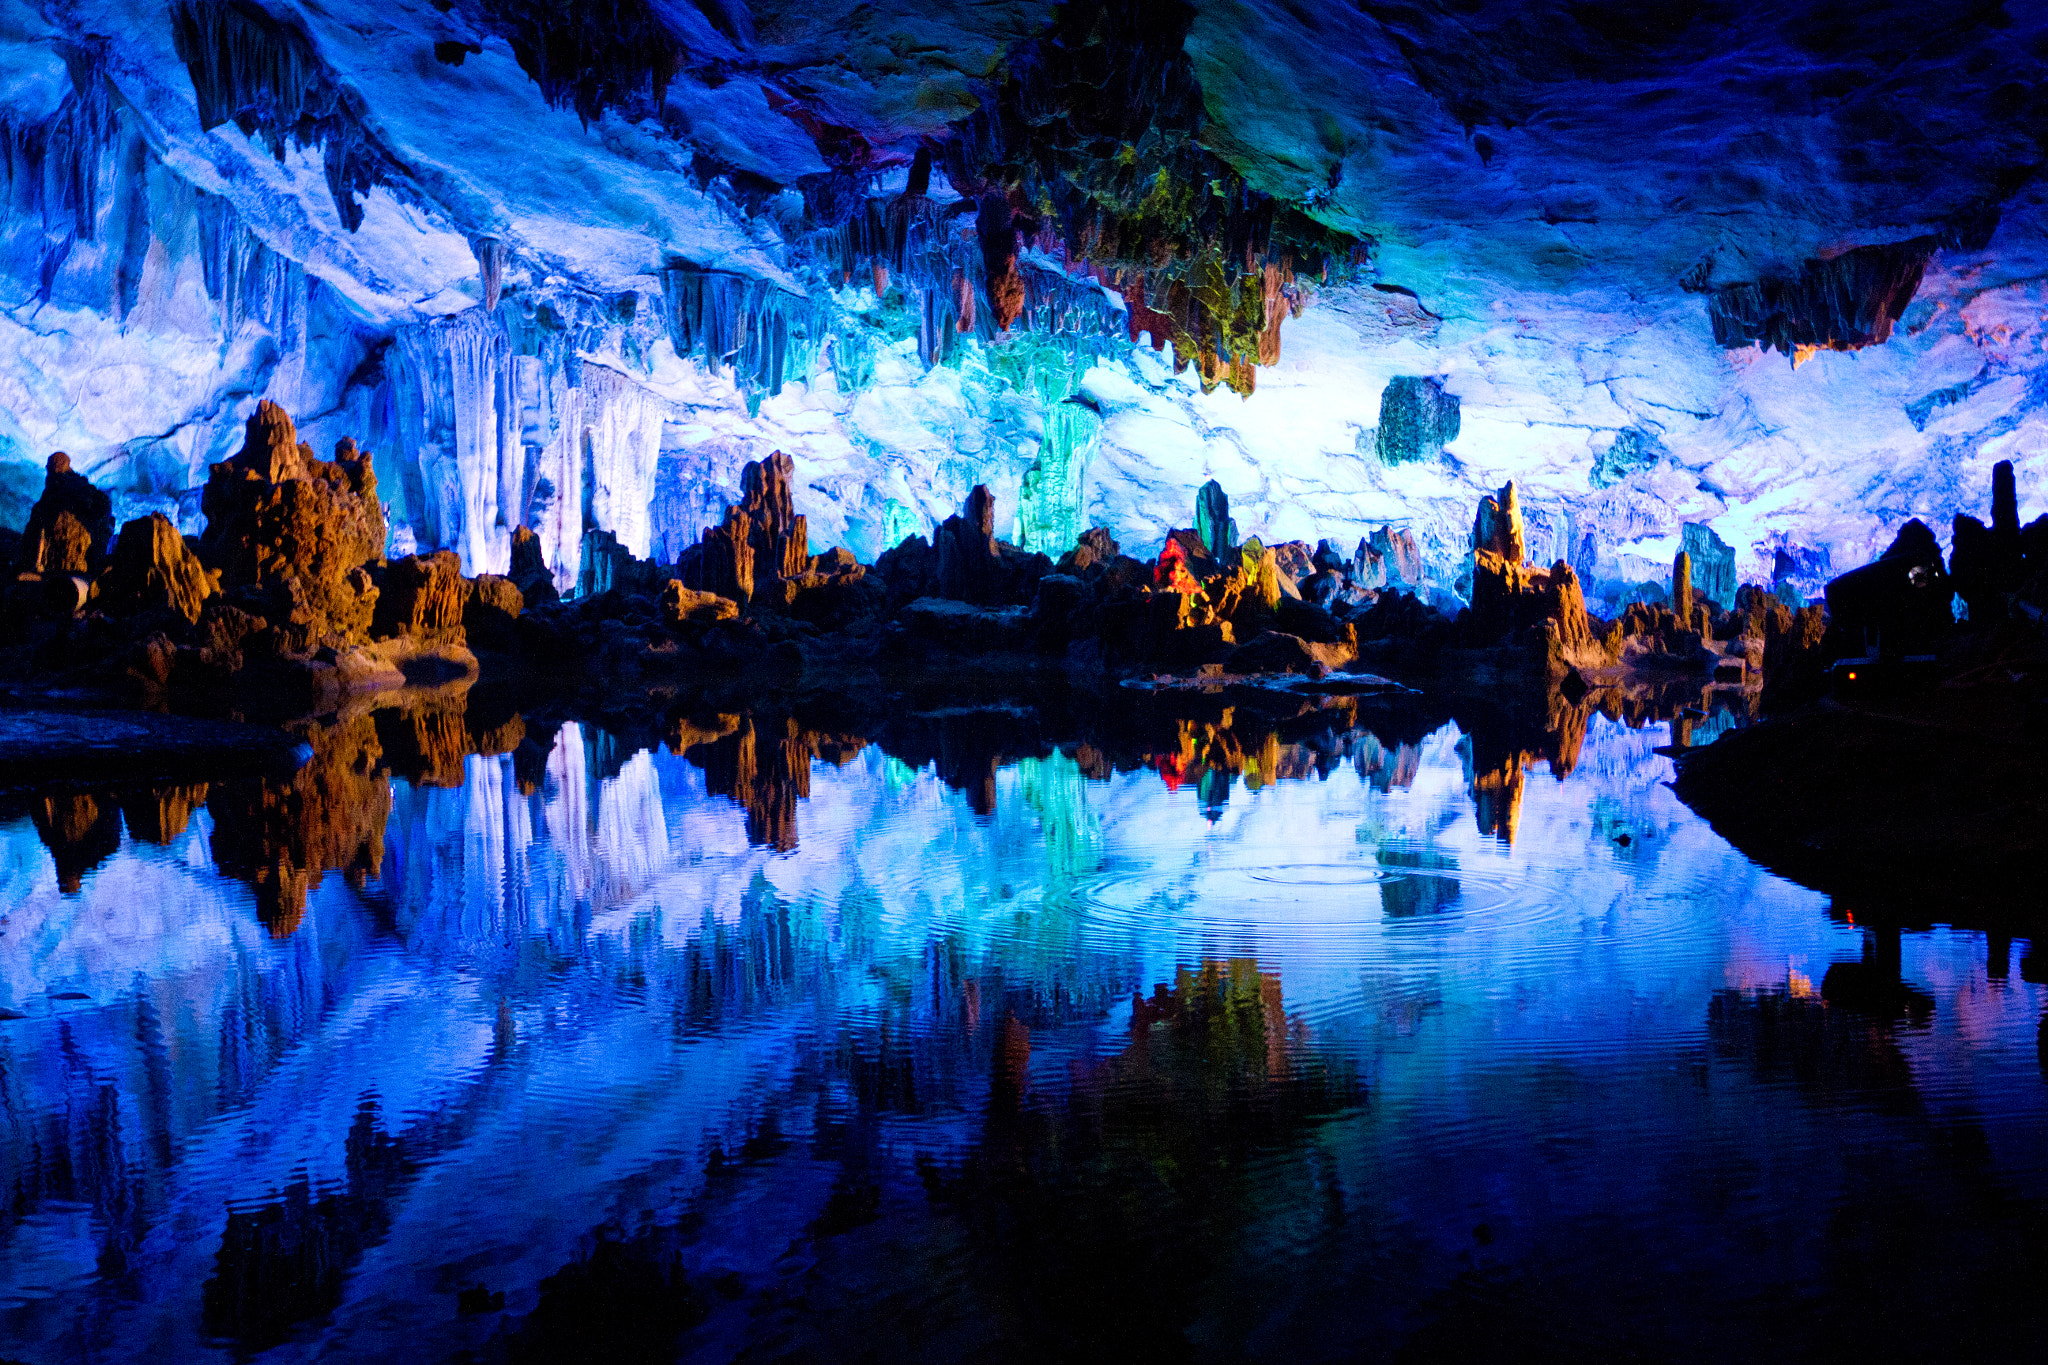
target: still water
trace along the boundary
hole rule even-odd
[[[0,1358],[30,1362],[177,1360],[1723,1359],[1765,1350],[1921,1360],[2040,1348],[2048,1252],[2048,1096],[2040,1053],[2047,952],[1955,927],[1896,932],[1749,863],[1669,793],[1671,727],[1587,717],[1562,749],[1506,752],[1449,717],[1382,719],[1350,702],[1317,725],[1171,721],[1121,744],[1034,740],[1014,710],[894,718],[895,740],[748,715],[683,719],[646,746],[590,723],[366,715],[309,731],[316,758],[296,780],[30,801],[0,832]]]

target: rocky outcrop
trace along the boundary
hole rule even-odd
[[[755,585],[755,558],[752,519],[736,506],[728,508],[723,524],[708,529],[685,568],[686,573],[693,569],[694,586],[705,592],[728,598],[744,607],[752,601]]]
[[[344,648],[367,639],[378,596],[366,566],[382,559],[386,528],[369,455],[346,438],[337,444],[334,461],[321,461],[297,441],[292,420],[281,408],[266,399],[248,421],[244,448],[236,456],[212,467],[201,499],[207,525],[201,539],[201,557],[221,575],[221,587],[239,605],[268,621],[282,652],[305,653],[321,646]]]
[[[1197,493],[1194,529],[1201,553],[1220,562],[1238,542],[1237,526],[1230,516],[1228,496],[1218,482],[1212,479],[1204,483]]]
[[[747,518],[756,574],[763,577],[792,578],[811,569],[806,518],[795,511],[793,500],[794,464],[790,457],[778,450],[763,460],[745,464],[741,473],[741,499],[737,507]]]
[[[1690,560],[1690,579],[1696,598],[1708,601],[1724,611],[1733,607],[1738,584],[1733,549],[1706,524],[1689,522],[1681,525],[1681,543]]]
[[[740,613],[739,605],[731,599],[717,594],[688,588],[678,580],[671,580],[664,588],[661,601],[664,617],[672,627],[690,623],[704,624],[736,619]]]
[[[1869,650],[1890,658],[1931,649],[1953,626],[1952,600],[1955,593],[1944,566],[1940,548],[1930,528],[1917,519],[1909,521],[1878,560],[1837,577],[1826,586],[1827,611],[1840,640],[1834,653],[1860,655]]]
[[[465,643],[464,613],[469,597],[469,587],[462,578],[460,557],[451,550],[412,556],[390,561],[379,574],[373,632],[378,639],[406,637],[421,645]]]
[[[1461,423],[1460,399],[1444,390],[1442,379],[1434,377],[1395,376],[1383,391],[1373,450],[1383,464],[1392,465],[1438,460],[1447,444],[1458,437]]]
[[[1034,597],[1038,580],[1053,569],[1053,562],[1043,554],[1024,551],[997,539],[994,534],[994,497],[985,486],[978,485],[968,493],[962,512],[946,519],[935,529],[929,582],[932,595],[987,607],[1023,606]]]
[[[215,590],[213,581],[169,519],[159,513],[125,523],[99,587],[99,601],[103,610],[119,615],[162,610],[175,613],[189,623],[198,623],[205,603]]]
[[[528,527],[520,526],[513,531],[511,539],[511,558],[507,576],[519,590],[524,604],[535,605],[559,600],[559,592],[546,562],[539,536]]]
[[[1526,559],[1526,534],[1515,483],[1511,480],[1494,495],[1482,498],[1477,509],[1472,538],[1474,554],[1489,553],[1505,563],[1519,565]]]
[[[935,586],[938,596],[984,605],[996,605],[1002,593],[1002,563],[994,534],[994,498],[986,486],[978,485],[971,489],[961,513],[948,518],[938,527],[934,539],[936,557]]]
[[[37,574],[90,574],[97,571],[108,550],[113,532],[111,498],[72,468],[69,455],[59,451],[48,458],[44,486],[22,533],[20,569]]]
[[[1953,588],[1966,602],[1971,622],[1982,626],[2006,619],[2010,595],[2017,591],[2029,575],[2030,561],[2019,522],[2015,472],[2011,461],[2000,461],[1993,467],[1992,524],[1988,527],[1971,515],[1959,514],[1954,518],[1950,570]]]
[[[517,623],[525,609],[526,599],[520,587],[509,576],[481,575],[466,581],[461,621],[466,642],[472,647],[505,650],[516,648],[519,642]]]

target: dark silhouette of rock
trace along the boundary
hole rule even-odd
[[[1954,594],[1934,533],[1916,518],[1907,523],[1880,559],[1833,579],[1825,589],[1828,612],[1841,640],[1837,654],[1859,653],[1870,646],[1891,657],[1927,650],[1947,634],[1953,623],[1952,602]]]
[[[22,534],[20,568],[30,572],[88,574],[97,570],[112,538],[114,527],[110,496],[72,469],[69,455],[59,451],[48,458],[43,492],[33,507]],[[67,516],[75,525],[60,527],[58,522]]]
[[[120,850],[120,822],[116,807],[110,802],[83,793],[44,797],[30,808],[36,830],[53,857],[60,892],[69,895],[80,892],[83,877]]]
[[[125,523],[100,584],[100,604],[110,614],[128,614],[152,610],[171,611],[196,624],[206,600],[215,591],[205,569],[169,520],[159,512]]]
[[[192,814],[205,804],[209,788],[205,782],[153,787],[124,793],[119,804],[130,836],[140,841],[166,845],[183,835],[189,825]]]
[[[1074,547],[1062,556],[1057,568],[1063,573],[1082,573],[1098,564],[1105,564],[1119,556],[1121,549],[1106,527],[1095,526],[1081,533]]]
[[[1001,556],[994,535],[994,499],[986,486],[977,484],[967,497],[962,513],[946,519],[935,531],[935,592],[941,597],[987,606],[1000,605],[1006,585]]]
[[[2019,527],[2015,468],[2011,460],[2001,460],[1994,464],[1992,486],[1992,533],[1998,540],[2001,551],[2010,552],[2016,549]]]
[[[559,600],[559,592],[554,583],[553,576],[546,563],[538,535],[528,527],[520,526],[513,531],[511,543],[511,560],[507,577],[517,586],[527,607]]]
[[[467,582],[461,621],[466,642],[473,646],[495,649],[511,649],[518,643],[517,621],[525,609],[525,597],[517,585],[509,576],[479,575]]]
[[[876,558],[875,573],[886,585],[890,606],[898,606],[929,594],[936,569],[937,556],[931,542],[921,535],[911,535]]]
[[[321,644],[348,646],[365,640],[376,604],[376,589],[364,567],[381,560],[386,528],[370,458],[346,438],[337,444],[334,461],[321,461],[297,441],[291,418],[267,399],[248,420],[244,450],[211,468],[201,501],[208,525],[201,539],[201,557],[221,574],[221,585],[267,618],[281,650],[302,654]]]
[[[755,556],[752,521],[745,511],[734,505],[728,508],[723,524],[706,530],[701,542],[695,566],[699,589],[735,601],[743,608],[752,602],[755,586]]]
[[[2000,461],[1994,466],[1992,485],[1992,525],[1987,527],[1975,517],[1960,513],[1954,518],[1950,568],[1953,589],[1968,604],[1970,621],[1977,626],[2005,620],[2009,595],[2018,591],[2028,574],[2029,557],[2019,523],[2014,467],[2010,461]]]
[[[2004,619],[2006,612],[2006,593],[2011,590],[2002,574],[1997,539],[1991,529],[1973,515],[1957,514],[1954,519],[1950,565],[1953,590],[1967,602],[1970,623],[1980,626]]]

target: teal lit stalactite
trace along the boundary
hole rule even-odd
[[[1047,413],[1038,459],[1023,478],[1020,496],[1021,547],[1055,556],[1074,545],[1083,530],[1083,502],[1086,471],[1098,443],[1103,422],[1091,405],[1068,399],[1054,404]]]

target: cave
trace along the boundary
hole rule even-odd
[[[2048,9],[1671,0],[927,0],[177,0],[0,4],[0,1286],[0,1361],[281,1359],[1718,1359],[1759,1349],[1906,1361],[2038,1348],[2048,1234],[2048,925],[2038,887],[2048,834]]]

